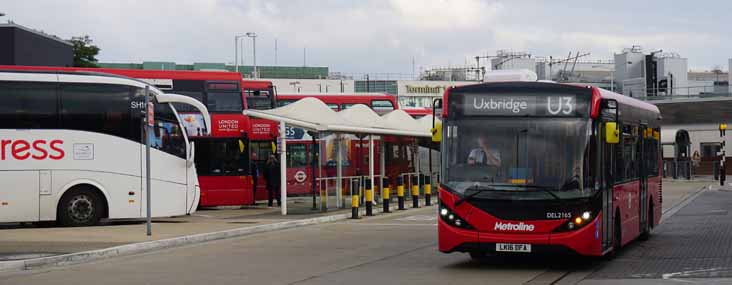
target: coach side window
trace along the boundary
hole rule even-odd
[[[5,81],[0,83],[0,129],[53,129],[58,127],[57,112],[57,102],[56,83],[30,82],[11,82]]]
[[[79,130],[102,133],[132,140],[139,137],[139,128],[133,128],[131,114],[131,107],[130,94],[132,90],[131,86],[103,84],[62,83],[61,87],[60,100],[60,111],[61,127],[66,129]]]

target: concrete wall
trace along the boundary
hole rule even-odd
[[[73,50],[72,45],[61,40],[40,33],[18,25],[9,24],[0,27],[4,31],[0,36],[0,51],[3,55],[0,59],[0,64],[15,65],[44,66],[73,66]]]

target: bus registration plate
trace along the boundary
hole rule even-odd
[[[531,252],[531,244],[519,244],[501,243],[497,243],[496,246],[496,251],[499,252],[527,252],[525,253]]]

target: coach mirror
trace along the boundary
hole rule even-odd
[[[187,158],[186,162],[188,167],[192,166],[194,164],[195,154],[195,144],[194,142],[190,142],[189,144]]]
[[[619,143],[619,130],[618,126],[619,116],[617,100],[609,99],[607,100],[603,100],[602,105],[603,114],[603,118],[610,117],[604,124],[605,132],[605,139],[606,143],[611,144],[615,144]]]

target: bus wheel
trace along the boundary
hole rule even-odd
[[[652,229],[654,227],[652,226],[654,219],[653,212],[653,205],[652,203],[649,205],[648,220],[644,229],[642,233],[640,234],[639,239],[643,241],[647,240],[650,238]]]
[[[58,220],[62,226],[76,227],[81,226],[89,226],[97,224],[101,218],[104,211],[104,205],[100,196],[97,192],[88,187],[79,187],[68,191],[61,199],[58,208]]]

